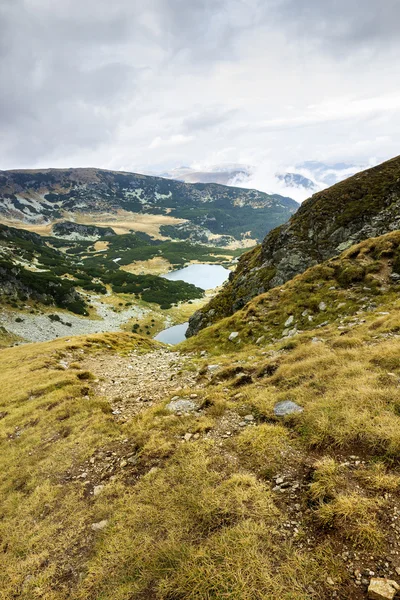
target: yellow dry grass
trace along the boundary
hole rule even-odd
[[[171,265],[168,260],[160,256],[158,256],[151,259],[142,261],[136,261],[130,264],[121,266],[120,269],[135,274],[148,274],[159,275],[168,273],[171,269]]]
[[[131,231],[146,233],[157,239],[169,239],[160,234],[160,225],[176,225],[186,220],[164,215],[159,215],[135,213],[120,210],[110,216],[110,213],[102,214],[88,214],[74,213],[74,219],[77,223],[95,225],[101,227],[110,227],[114,230],[116,234],[125,234]]]

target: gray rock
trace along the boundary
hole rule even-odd
[[[285,327],[286,328],[290,326],[294,321],[294,316],[292,315],[290,315],[287,320],[286,320],[284,325]]]
[[[322,301],[319,304],[319,310],[323,312],[326,311],[327,307],[326,303]]]
[[[244,419],[245,421],[250,422],[254,421],[255,419],[253,415],[251,414],[249,414],[244,417]]]
[[[93,490],[93,494],[94,496],[98,496],[103,490],[105,486],[103,485],[96,485],[98,486],[94,486]]]
[[[304,409],[294,402],[289,400],[283,401],[277,403],[274,407],[274,414],[277,416],[284,416],[297,413],[301,413]]]
[[[259,337],[256,341],[256,343],[257,345],[262,343],[262,342],[265,338],[265,336],[263,336]]]
[[[195,403],[189,400],[178,399],[180,400],[173,400],[166,405],[166,409],[173,413],[184,412],[191,412],[196,411],[197,407]]]
[[[239,335],[239,333],[237,332],[232,332],[229,336],[229,341],[234,341]]]

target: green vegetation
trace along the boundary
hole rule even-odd
[[[159,245],[146,235],[110,236],[110,251],[85,259],[81,260],[81,253],[87,253],[92,242],[62,242],[71,246],[67,255],[48,246],[54,238],[44,238],[28,232],[0,225],[0,242],[8,253],[8,259],[0,261],[0,280],[4,282],[2,288],[7,291],[3,294],[3,301],[13,301],[30,297],[47,305],[54,305],[71,311],[78,314],[87,314],[87,307],[83,296],[77,292],[76,288],[105,295],[108,284],[115,293],[131,294],[147,302],[158,303],[162,309],[169,308],[176,303],[202,297],[204,291],[195,286],[181,281],[172,281],[152,275],[135,275],[118,269],[120,264],[128,264],[132,260],[149,258],[159,254]],[[186,243],[167,243],[161,247],[172,261],[183,264],[194,257],[209,259],[211,250]],[[38,269],[34,271],[14,262],[18,260],[28,266],[35,265]],[[114,260],[121,253],[123,257],[118,265]],[[227,251],[228,256],[235,254]]]

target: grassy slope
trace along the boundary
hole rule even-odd
[[[90,375],[80,368],[80,360],[88,353],[127,353],[134,347],[145,352],[157,345],[133,335],[113,334],[1,350],[0,384],[3,393],[0,411],[7,412],[0,421],[1,464],[0,521],[1,555],[0,598],[46,599],[175,600],[225,599],[234,600],[300,600],[331,598],[334,589],[340,598],[364,598],[363,586],[354,585],[353,570],[371,569],[377,574],[397,577],[394,568],[400,568],[399,527],[391,518],[400,508],[400,364],[400,307],[397,287],[389,276],[397,267],[400,233],[396,232],[349,250],[342,257],[312,269],[295,280],[252,301],[246,309],[182,344],[180,349],[193,352],[188,367],[198,373],[198,388],[180,391],[182,396],[197,392],[202,414],[180,417],[167,414],[162,404],[152,406],[124,424],[113,419],[108,400],[94,396]],[[91,494],[95,481],[90,458],[99,461],[110,452],[119,459],[134,454],[138,461],[102,481],[106,487],[97,497]],[[276,401],[291,399],[304,407],[304,412],[279,421],[272,412]],[[289,314],[302,332],[290,338],[280,338]],[[253,413],[254,424],[243,429],[231,423]],[[286,491],[276,490],[275,478],[279,473],[290,484]],[[59,362],[72,353],[77,363],[64,371]],[[107,518],[108,524],[101,532],[92,531],[91,524]],[[182,443],[184,432],[199,433],[199,440]],[[236,342],[226,340],[231,331],[240,332]],[[305,309],[315,319],[311,322],[301,316]],[[220,365],[215,372],[207,369],[210,363]],[[322,300],[328,305],[325,311],[317,309]],[[86,481],[78,475],[88,470]]]

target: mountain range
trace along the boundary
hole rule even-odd
[[[251,189],[235,188],[212,183],[187,184],[182,182],[132,173],[88,169],[58,169],[15,171],[0,171],[0,218],[15,225],[19,223],[32,224],[50,223],[70,215],[66,220],[73,220],[79,215],[117,215],[119,210],[135,215],[149,214],[167,217],[172,224],[177,226],[186,223],[185,227],[177,230],[177,238],[184,239],[203,237],[207,239],[213,236],[227,236],[235,240],[252,239],[261,240],[267,231],[286,220],[299,206],[293,199],[275,194],[271,195]],[[169,229],[167,233],[174,237],[175,229]]]

